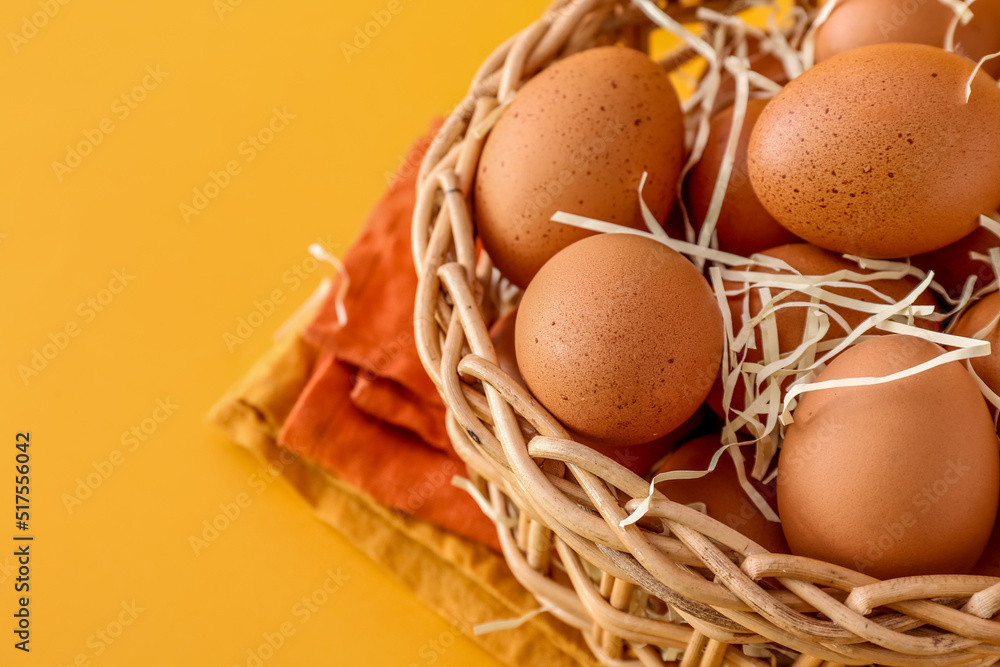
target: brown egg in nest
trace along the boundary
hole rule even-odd
[[[492,326],[489,332],[497,355],[500,368],[504,371],[518,384],[526,387],[525,383],[519,369],[516,357],[515,336],[517,313],[516,308],[498,319]]]
[[[519,368],[534,396],[569,429],[591,439],[614,445],[638,444],[659,438],[682,425],[701,406],[718,372],[723,346],[722,317],[707,281],[685,257],[649,237],[626,234],[607,234],[586,238],[560,252],[544,266],[522,296],[516,328],[516,349]]]
[[[568,57],[537,74],[521,88],[489,134],[480,158],[474,188],[474,221],[484,247],[502,274],[523,289],[546,262],[561,249],[593,233],[551,221],[552,214],[563,211],[644,230],[638,190],[643,173],[649,173],[643,196],[657,220],[664,221],[671,210],[684,157],[684,130],[681,105],[668,75],[644,53],[623,47],[598,47]]]
[[[844,270],[862,274],[873,273],[838,255],[807,243],[796,243],[770,249],[760,254],[782,260],[803,275],[821,276]],[[794,351],[802,342],[807,322],[808,308],[791,307],[776,311],[775,316],[779,354]],[[915,278],[908,277],[892,280],[884,279],[864,283],[897,302],[904,298],[920,284]],[[825,287],[829,292],[871,303],[886,303],[871,292],[860,287]],[[852,330],[862,324],[871,314],[839,306],[832,306],[844,319]],[[742,326],[743,294],[727,298],[736,335]],[[723,378],[719,377],[708,398],[708,405],[719,415],[723,416]],[[730,407],[742,411],[745,407],[745,385],[738,379]],[[763,304],[758,290],[751,289],[749,300],[749,314],[753,318],[761,312]],[[843,337],[849,334],[831,319],[831,327],[824,340]],[[756,349],[747,350],[746,362],[759,362],[764,358],[760,344]],[[935,306],[935,300],[928,290],[916,299],[916,304]],[[940,325],[934,321],[919,319],[916,324],[930,330],[940,330]],[[797,292],[786,297],[782,302],[809,301],[809,296]],[[739,271],[751,269],[765,273],[780,273],[767,267],[737,267]],[[725,281],[726,291],[740,289],[740,283]],[[761,334],[759,325],[755,334],[759,344]],[[772,287],[772,296],[776,296],[780,290]],[[783,386],[790,384],[793,378],[789,377]],[[873,329],[873,334],[882,332]]]
[[[980,215],[994,212],[1000,204],[1000,94],[996,81],[981,71],[971,83],[971,95],[966,101],[966,87],[976,66],[967,59],[939,48],[915,44],[870,45],[842,53],[804,72],[774,97],[759,117],[748,148],[748,167],[753,188],[762,204],[784,227],[811,243],[834,251],[876,258],[897,258],[937,250],[974,231]]]
[[[974,252],[987,256],[991,248],[1000,246],[1000,238],[984,227],[980,227],[967,236],[954,243],[932,252],[911,257],[911,263],[925,271],[934,271],[936,280],[947,292],[950,297],[957,300],[962,294],[966,280],[971,275],[975,275],[974,292],[992,282],[995,278],[991,263],[970,258],[970,252]]]
[[[972,570],[971,574],[982,576],[1000,577],[1000,522],[994,528],[986,547],[981,556]]]
[[[758,200],[750,182],[747,167],[747,148],[753,127],[768,101],[761,99],[749,100],[731,174],[716,225],[719,250],[748,257],[753,253],[800,240],[796,236],[778,223]],[[734,109],[730,107],[712,118],[708,140],[701,159],[688,174],[685,184],[685,200],[693,225],[700,230],[708,212],[731,131]]]
[[[677,428],[666,435],[653,441],[627,446],[617,446],[590,439],[576,433],[571,434],[575,440],[592,448],[640,476],[644,476],[670,451],[701,427],[711,413],[706,406],[702,406],[686,421]],[[497,320],[489,331],[498,358],[499,366],[521,386],[527,388],[519,369],[516,356],[515,333],[517,310],[515,309]]]
[[[961,574],[970,571],[985,549],[995,522],[1000,491],[1000,458],[993,421],[978,388],[961,362],[953,361],[908,377],[874,385],[827,388],[804,394],[793,414],[794,422],[786,430],[778,466],[778,504],[786,538],[794,554],[841,565],[881,579],[927,574]],[[891,375],[928,361],[946,352],[941,346],[913,336],[889,335],[867,340],[845,351],[819,375],[817,382]]]
[[[720,458],[714,471],[700,478],[687,480],[671,480],[658,483],[655,487],[671,500],[683,504],[704,503],[709,516],[725,524],[774,553],[790,553],[780,523],[770,521],[757,507],[741,487],[733,459],[726,452]],[[656,472],[660,473],[681,470],[707,470],[713,456],[722,445],[719,433],[714,433],[697,438],[686,443],[668,455]],[[776,508],[776,489],[774,484],[764,484],[749,477],[753,467],[753,457],[750,448],[744,448],[746,477],[772,508]]]
[[[646,477],[653,470],[654,466],[664,460],[667,455],[704,425],[712,411],[702,404],[688,420],[666,435],[648,442],[631,445],[616,445],[590,439],[577,433],[572,434],[575,440],[592,448],[641,477]]]
[[[989,326],[992,321],[1000,315],[1000,292],[994,292],[984,297],[964,312],[959,318],[951,331],[954,335],[971,338]],[[991,344],[991,354],[986,356],[971,358],[969,362],[976,373],[985,384],[995,393],[1000,394],[1000,325],[982,338]]]
[[[842,52],[867,45],[890,43],[914,43],[944,48],[947,30],[956,13],[946,3],[934,0],[903,2],[896,0],[837,0],[837,4],[825,23],[818,28],[815,35],[815,62],[822,62]],[[970,7],[973,17],[966,25],[958,24],[954,36],[955,52],[976,62],[984,56],[1000,51],[1000,3],[996,0],[976,0]],[[995,78],[1000,72],[1000,60],[991,60],[984,63],[984,69]]]

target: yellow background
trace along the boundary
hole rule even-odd
[[[402,9],[349,63],[340,48],[389,1],[267,2],[263,0],[178,0],[163,3],[80,0],[6,0],[0,4],[0,212],[0,350],[0,665],[69,665],[81,655],[92,665],[247,665],[248,652],[288,621],[297,631],[264,665],[487,665],[496,663],[463,637],[451,646],[448,626],[335,532],[318,522],[291,489],[276,481],[258,495],[250,479],[259,465],[204,424],[206,409],[270,346],[273,333],[318,284],[322,270],[295,282],[310,243],[319,240],[341,256],[415,137],[460,99],[476,67],[493,47],[542,12],[546,0],[490,2],[400,0]],[[14,434],[28,430],[32,440],[32,653],[12,649]],[[198,556],[188,539],[244,492],[252,503]],[[223,337],[276,289],[285,301],[231,352]],[[233,159],[241,169],[198,215],[186,222],[179,209]],[[322,586],[329,568],[350,578],[305,624],[292,606]],[[276,107],[295,116],[250,162],[239,147],[268,124]],[[52,166],[102,124],[113,129],[70,172]],[[133,602],[143,611],[110,645],[98,636]],[[77,505],[64,502],[89,475],[100,483]],[[36,376],[21,377],[36,351],[53,356]],[[131,452],[121,436],[144,425],[152,433]],[[161,424],[152,421],[159,398],[179,406]],[[105,289],[122,270],[132,279],[117,295]],[[160,82],[147,76],[147,67],[162,71]]]

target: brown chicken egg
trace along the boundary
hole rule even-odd
[[[767,100],[755,99],[749,101],[738,143],[733,168],[716,226],[718,246],[721,250],[745,256],[777,246],[798,241],[797,237],[778,223],[759,202],[750,183],[747,168],[747,147],[753,126],[767,104]],[[708,212],[731,130],[733,111],[731,107],[712,117],[707,145],[701,159],[690,172],[685,183],[685,199],[692,222],[699,231]]]
[[[815,50],[816,62],[821,62],[839,53],[866,45],[904,42],[922,44],[944,48],[947,29],[956,13],[948,5],[937,0],[912,0],[906,3],[895,0],[837,0],[837,4],[825,23],[818,28],[815,37]],[[1000,50],[1000,3],[996,0],[976,0],[970,7],[974,17],[964,26],[958,24],[954,38],[955,51],[973,61]],[[1000,62],[993,60],[985,63],[984,68],[994,77],[1000,71]]]
[[[787,430],[778,465],[778,504],[786,538],[793,553],[845,566],[882,579],[925,574],[959,574],[969,572],[983,552],[995,523],[1000,489],[1000,456],[992,419],[979,390],[962,364],[954,361],[905,378],[881,384],[816,390],[803,395]],[[817,382],[863,377],[883,377],[915,366],[945,353],[944,349],[923,339],[901,335],[887,335],[868,340],[845,351],[819,375]]]
[[[496,321],[490,329],[490,334],[498,360],[499,367],[504,371],[519,385],[526,386],[517,364],[515,342],[515,334],[517,314],[517,309],[514,309]]]
[[[584,239],[558,253],[539,272],[522,297],[516,327],[516,349],[519,368],[534,396],[569,429],[610,445],[629,445],[652,441],[676,429],[696,412],[710,389],[719,368],[723,346],[722,317],[707,281],[686,258],[664,245],[647,237],[628,234],[605,234]]]
[[[979,332],[986,328],[1000,313],[1000,292],[993,292],[976,303],[961,315],[951,332],[958,336],[973,338]],[[994,328],[992,332],[986,335],[984,339],[990,342],[992,351],[990,355],[982,357],[976,357],[969,360],[972,367],[981,380],[995,393],[1000,394],[1000,326]]]
[[[702,406],[685,422],[675,430],[662,437],[652,441],[628,446],[617,446],[590,439],[577,433],[571,434],[577,441],[594,449],[640,476],[645,476],[657,462],[661,461],[667,453],[688,437],[704,423],[710,412],[706,406]],[[527,388],[519,370],[516,357],[515,332],[517,310],[515,309],[498,320],[490,330],[491,338],[498,357],[499,366],[520,385]]]
[[[969,253],[976,252],[988,256],[990,248],[1000,246],[1000,239],[987,229],[980,227],[967,236],[954,243],[932,252],[911,257],[912,263],[925,271],[934,271],[936,280],[948,293],[954,299],[958,299],[961,295],[968,276],[975,275],[976,279],[974,290],[978,290],[993,281],[995,277],[991,263],[972,259]]]
[[[712,413],[703,405],[683,424],[666,435],[649,442],[632,445],[613,445],[590,439],[577,433],[572,434],[577,441],[590,447],[643,478],[680,443],[687,439],[705,423],[706,417]]]
[[[974,231],[980,214],[994,212],[1000,204],[1000,91],[995,80],[984,73],[977,74],[966,102],[966,87],[975,66],[969,60],[939,48],[915,44],[870,45],[842,53],[813,67],[787,85],[764,109],[753,131],[747,155],[751,181],[761,203],[784,227],[811,243],[834,251],[878,258],[902,257],[937,250]]]
[[[975,575],[985,576],[1000,577],[1000,522],[994,528],[986,547],[971,573]]]
[[[782,260],[803,275],[821,276],[844,270],[865,274],[872,273],[839,255],[807,243],[796,243],[770,249],[760,254]],[[775,315],[779,354],[790,352],[801,345],[807,322],[808,309],[796,307],[778,310]],[[919,285],[918,281],[910,276],[894,280],[887,279],[871,281],[867,285],[896,301],[903,299]],[[870,303],[885,303],[876,296],[863,288],[837,287],[825,287],[828,292]],[[862,324],[871,314],[833,305],[834,310],[842,316],[852,330]],[[743,294],[728,298],[735,334],[742,327]],[[724,387],[720,376],[709,396],[708,404],[720,416],[724,415],[722,407]],[[751,290],[748,304],[750,317],[754,317],[761,312],[763,304],[758,290]],[[745,387],[740,380],[734,391],[731,407],[742,411],[745,406]],[[849,334],[831,318],[831,327],[824,340],[843,337]],[[759,344],[757,349],[747,350],[747,362],[760,362],[764,357]],[[936,305],[931,292],[924,292],[915,300],[918,305]],[[796,292],[785,298],[784,302],[809,301],[808,295]],[[916,323],[923,328],[940,330],[939,323],[921,319]],[[765,267],[739,267],[742,271],[750,268],[765,273],[778,272]],[[740,284],[726,280],[725,285],[727,291],[738,289]],[[760,326],[754,334],[760,342]],[[772,295],[777,295],[779,289],[771,289]],[[789,377],[785,384],[790,384],[793,378]],[[876,329],[869,333],[881,333]]]
[[[714,471],[701,478],[686,480],[671,480],[658,483],[655,487],[671,500],[683,504],[704,503],[708,515],[732,528],[772,552],[790,553],[780,524],[767,519],[741,488],[734,461],[727,453],[722,455]],[[668,455],[656,473],[684,470],[707,470],[714,454],[722,445],[718,433],[702,436],[686,443]],[[752,449],[744,448],[746,477],[774,510],[776,493],[774,484],[766,485],[750,477],[753,465]]]
[[[686,230],[682,211],[680,206],[673,206],[666,220],[663,222],[662,227],[669,237],[673,239],[686,240]]]
[[[524,288],[545,262],[563,248],[592,233],[551,221],[552,214],[563,211],[644,230],[638,190],[643,172],[649,174],[643,194],[657,220],[664,220],[671,209],[684,156],[684,130],[680,103],[668,75],[644,53],[623,47],[600,47],[577,53],[540,72],[520,89],[488,137],[479,162],[474,191],[474,219],[482,244],[500,271],[517,286]]]

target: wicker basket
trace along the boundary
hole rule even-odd
[[[558,0],[543,17],[499,47],[479,69],[468,94],[440,130],[421,168],[413,227],[414,259],[420,279],[415,311],[416,343],[425,367],[448,406],[448,433],[481,492],[491,502],[504,554],[514,575],[551,614],[582,630],[596,657],[607,665],[664,665],[671,651],[683,651],[682,666],[769,665],[744,645],[782,647],[787,655],[801,654],[794,665],[990,665],[1000,660],[1000,624],[991,619],[1000,611],[1000,580],[974,576],[926,576],[883,581],[837,566],[799,557],[766,553],[728,526],[657,494],[642,522],[622,529],[619,524],[650,489],[646,481],[590,448],[573,443],[565,430],[533,397],[499,369],[487,326],[495,319],[500,305],[489,257],[477,252],[468,196],[479,156],[490,125],[523,82],[557,59],[596,45],[622,42],[644,49],[653,24],[627,0]],[[693,18],[695,6],[670,4],[665,11],[680,21]],[[713,6],[715,10],[737,9],[731,2]]]

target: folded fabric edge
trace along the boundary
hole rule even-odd
[[[452,534],[427,522],[403,516],[377,504],[358,490],[278,446],[275,439],[282,417],[269,409],[267,396],[278,396],[278,404],[289,402],[280,396],[292,391],[297,395],[308,377],[295,371],[302,361],[294,358],[304,347],[293,334],[266,354],[241,381],[237,382],[207,415],[208,422],[221,429],[230,441],[253,453],[262,464],[271,464],[311,506],[319,519],[339,531],[371,559],[393,572],[421,601],[500,660],[511,665],[597,665],[577,631],[544,614],[516,629],[474,637],[473,625],[518,616],[538,605],[513,578],[502,559],[485,547]],[[277,379],[270,372],[279,368]]]

